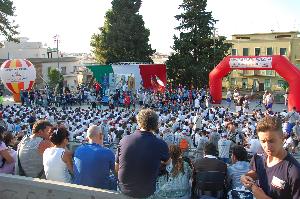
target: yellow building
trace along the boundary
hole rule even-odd
[[[234,44],[230,50],[230,55],[247,56],[256,56],[279,55],[283,55],[287,57],[293,64],[300,68],[300,38],[299,36],[300,32],[292,31],[294,32],[276,32],[266,33],[244,34],[240,34],[232,35],[232,40],[227,40],[226,42]],[[222,83],[224,88],[230,88],[249,89],[254,88],[254,91],[263,90],[279,91],[283,91],[285,86],[286,81],[274,71],[272,70],[267,71],[265,70],[256,71],[252,70],[233,70],[228,76],[223,78],[223,82]]]

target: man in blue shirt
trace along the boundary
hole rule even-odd
[[[103,147],[103,133],[101,132],[101,128],[95,125],[89,127],[87,132],[88,144],[85,144],[77,148],[74,155],[74,179],[73,183],[97,188],[108,189],[116,189],[116,183],[113,177],[109,177],[112,171],[114,174],[114,166],[115,160],[113,152],[107,148]]]
[[[128,197],[139,198],[147,198],[152,196],[156,189],[156,180],[158,176],[160,165],[162,162],[167,164],[170,157],[168,147],[166,142],[157,138],[154,134],[158,128],[158,116],[152,109],[142,109],[137,116],[137,120],[140,130],[135,132],[130,135],[124,137],[120,142],[116,156],[116,171],[118,171],[119,186],[122,193]]]

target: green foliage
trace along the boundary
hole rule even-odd
[[[104,26],[99,29],[101,33],[93,34],[90,43],[93,49],[92,51],[94,54],[97,61],[101,63],[130,62],[152,62],[150,57],[156,50],[152,50],[149,40],[150,31],[145,28],[143,19],[139,12],[141,4],[141,0],[112,0],[112,9],[106,13]]]
[[[286,92],[289,88],[289,85],[287,81],[283,81],[285,82],[283,83],[282,87]]]
[[[183,13],[174,17],[181,23],[175,29],[180,32],[179,37],[174,35],[174,43],[173,47],[174,53],[171,54],[167,63],[168,78],[172,79],[176,83],[180,83],[186,85],[192,84],[196,86],[208,84],[208,76],[210,71],[221,61],[228,51],[231,45],[223,42],[227,39],[222,36],[214,37],[214,26],[216,21],[212,16],[212,12],[206,12],[207,0],[183,0],[183,4],[179,7],[183,10]]]
[[[19,25],[14,25],[15,21],[11,19],[16,15],[14,15],[15,11],[15,7],[13,6],[13,2],[10,0],[0,0],[0,35],[2,35],[7,39],[5,40],[17,42],[19,41],[15,36],[19,34],[17,30],[18,26]]]
[[[55,68],[53,68],[49,67],[48,70],[48,82],[49,86],[51,89],[55,89],[57,93],[58,92],[61,93],[63,88],[63,81],[64,79],[62,74]]]

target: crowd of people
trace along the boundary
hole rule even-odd
[[[250,198],[254,196],[258,198],[300,198],[300,164],[290,155],[297,152],[300,135],[300,117],[295,108],[289,112],[285,111],[279,112],[272,111],[271,98],[270,93],[265,108],[251,110],[249,106],[250,100],[247,96],[242,96],[236,90],[232,95],[229,90],[226,95],[227,106],[210,105],[210,97],[206,89],[188,89],[180,85],[176,90],[169,89],[164,94],[141,90],[134,94],[125,91],[121,94],[117,92],[108,96],[108,106],[95,106],[94,100],[90,101],[87,108],[70,106],[57,107],[50,104],[40,104],[24,101],[23,105],[3,106],[0,115],[0,172],[77,184],[99,188],[119,191],[129,198],[225,198],[229,196],[233,198]],[[73,152],[68,147],[73,141],[79,145]],[[119,104],[121,95],[125,98],[129,96],[129,102]],[[87,91],[89,95],[97,97],[96,91]],[[236,111],[232,112],[232,100],[237,107]]]

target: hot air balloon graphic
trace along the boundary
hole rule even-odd
[[[30,91],[32,88],[34,84],[36,77],[36,71],[34,66],[30,61],[23,59],[15,59],[11,60],[8,60],[4,62],[1,66],[0,71],[0,77],[2,81],[5,86],[13,95],[15,102],[20,102],[20,92],[21,90],[25,90]]]

